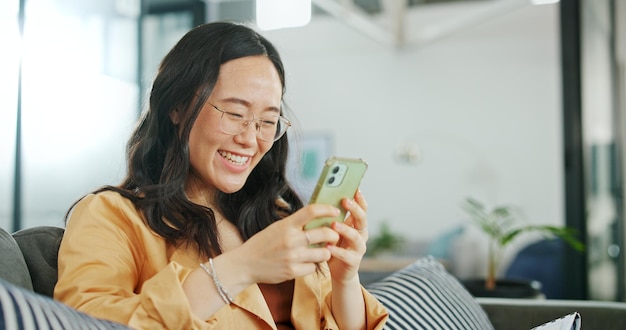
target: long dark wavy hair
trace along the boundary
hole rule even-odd
[[[215,215],[212,209],[190,202],[185,193],[185,183],[190,171],[189,134],[199,112],[211,93],[217,81],[220,65],[231,60],[249,56],[263,55],[269,58],[278,72],[285,93],[285,74],[283,65],[275,46],[251,28],[235,23],[218,22],[201,25],[189,31],[163,59],[153,83],[149,101],[149,106],[127,144],[127,175],[119,186],[104,186],[94,193],[111,190],[116,191],[132,201],[151,229],[172,244],[195,244],[200,253],[206,256],[218,255],[222,252],[218,237]],[[254,169],[241,190],[230,194],[219,192],[217,198],[218,206],[228,220],[236,226],[245,240],[279,219],[294,212],[303,206],[302,201],[288,183],[285,176],[288,153],[288,139],[286,134],[277,141]],[[170,113],[176,109],[182,110],[179,125],[174,125],[170,119]]]

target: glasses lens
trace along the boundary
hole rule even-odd
[[[270,142],[278,140],[286,131],[290,124],[290,123],[286,118],[279,116],[272,116],[256,119],[255,119],[246,112],[242,111],[223,111],[220,122],[220,126],[223,132],[228,134],[235,135],[242,133],[250,124],[254,124],[257,131],[258,136],[261,140]]]
[[[261,139],[265,141],[273,141],[277,129],[278,121],[278,116],[270,116],[268,117],[264,117],[257,119],[257,128],[258,134]]]
[[[224,133],[235,135],[240,133],[244,130],[247,125],[246,124],[245,114],[242,112],[223,112],[220,123],[221,128]]]
[[[286,118],[282,117],[278,117],[278,126],[275,132],[274,136],[272,140],[275,141],[281,138],[287,130],[291,124],[290,123]]]

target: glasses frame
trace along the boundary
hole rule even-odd
[[[249,109],[248,113],[252,115],[252,119],[244,119],[242,123],[243,125],[240,131],[236,133],[226,132],[223,127],[223,119],[225,114],[231,114],[236,115],[238,114],[225,110],[221,109],[215,105],[210,102],[206,102],[210,105],[216,110],[221,113],[220,118],[220,130],[224,133],[230,135],[238,135],[242,133],[253,123],[257,124],[255,127],[256,132],[256,136],[261,140],[267,142],[275,142],[285,135],[287,131],[292,125],[290,121],[285,117],[281,115],[278,116],[279,126],[277,127],[285,127],[281,132],[272,139],[265,139],[261,134],[261,129],[260,131],[261,123],[260,124],[261,118],[257,118]]]

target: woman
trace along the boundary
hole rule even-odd
[[[338,209],[327,205],[304,205],[285,180],[288,142],[285,132],[290,124],[282,115],[282,101],[285,88],[284,68],[276,49],[266,39],[245,26],[229,23],[211,23],[193,29],[183,37],[164,59],[153,84],[149,107],[128,143],[128,174],[119,187],[105,187],[85,197],[73,207],[59,253],[59,280],[55,289],[55,298],[92,315],[124,323],[139,329],[183,329],[202,328],[249,329],[256,328],[279,329],[380,329],[387,318],[386,310],[360,286],[357,270],[365,251],[367,236],[366,202],[360,193],[342,204],[351,213],[344,223],[303,231],[303,226],[313,219],[338,215]]]

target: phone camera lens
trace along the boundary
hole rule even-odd
[[[335,166],[332,170],[332,173],[335,174],[339,171],[340,167],[339,169],[339,166]]]
[[[328,179],[328,184],[332,184],[335,180],[335,178],[336,177],[332,176]]]

